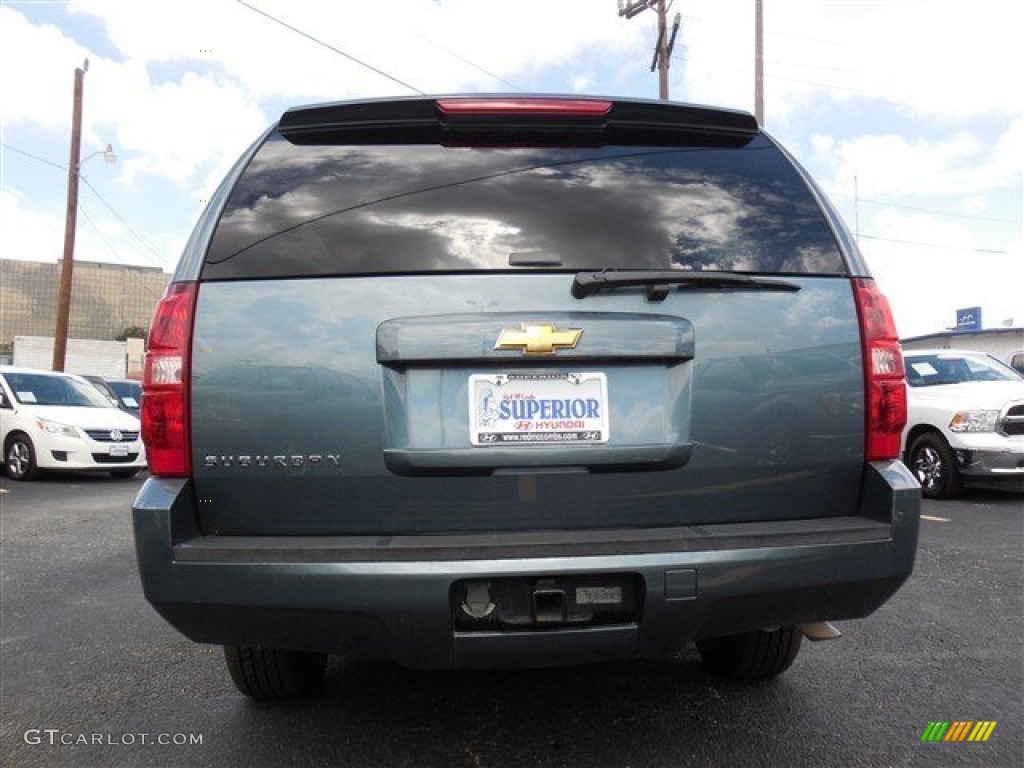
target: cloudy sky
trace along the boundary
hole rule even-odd
[[[61,256],[74,69],[87,59],[82,157],[113,144],[118,160],[111,166],[98,154],[83,163],[76,259],[173,268],[198,213],[238,154],[290,105],[351,98],[426,93],[521,91],[657,97],[657,78],[649,72],[656,17],[650,10],[627,22],[616,15],[616,0],[332,0],[86,0],[67,2],[0,2],[0,257],[54,261]],[[766,127],[813,173],[855,231],[873,272],[892,301],[903,336],[936,332],[954,324],[956,308],[981,305],[985,327],[1024,326],[1024,54],[1024,2],[1016,0],[765,0]],[[671,70],[670,93],[676,100],[753,110],[753,0],[675,0],[671,13],[683,16]],[[319,43],[267,17],[271,16],[323,42]]]

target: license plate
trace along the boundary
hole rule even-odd
[[[111,445],[109,448],[109,455],[113,457],[126,457],[129,453],[129,445]]]
[[[470,441],[475,446],[546,444],[586,445],[605,443],[609,438],[608,400],[606,374],[598,372],[571,373],[557,372],[545,374],[472,374],[469,379]]]

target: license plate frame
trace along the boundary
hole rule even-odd
[[[558,371],[539,373],[477,373],[469,375],[469,435],[471,444],[478,447],[499,446],[590,446],[608,443],[610,435],[609,405],[607,375],[601,371],[569,372]]]
[[[129,455],[129,444],[113,444],[108,447],[108,455],[112,457],[125,458]]]

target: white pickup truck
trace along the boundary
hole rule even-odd
[[[1016,350],[1006,357],[1006,361],[1008,365],[1019,373],[1024,374],[1024,349]]]
[[[904,461],[920,482],[924,496],[932,498],[954,498],[965,484],[983,484],[1024,491],[1024,376],[986,354],[951,350],[915,350],[905,355],[908,390],[908,420],[903,436]]]

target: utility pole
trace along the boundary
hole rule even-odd
[[[58,293],[52,367],[54,371],[64,371],[69,326],[74,250],[76,233],[79,183],[82,110],[84,75],[88,68],[88,59],[83,66],[75,69],[73,103],[72,127],[68,173],[68,183],[63,258]]]
[[[658,35],[650,68],[652,72],[657,68],[659,73],[659,98],[663,100],[669,100],[669,82],[668,77],[671,56],[681,21],[681,16],[678,12],[674,18],[671,33],[667,35],[667,8],[665,0],[619,0],[618,7],[618,15],[628,20],[648,9],[654,9],[658,16]]]
[[[760,126],[764,126],[764,73],[763,50],[763,0],[755,0],[755,119]]]

